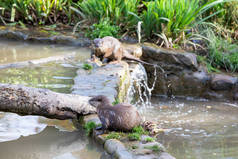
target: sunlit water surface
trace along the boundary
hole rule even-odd
[[[184,100],[176,99],[171,100],[154,97],[152,100],[152,107],[142,108],[140,109],[146,117],[146,119],[156,122],[160,124],[161,128],[165,129],[165,133],[161,133],[158,137],[159,141],[166,146],[169,152],[178,159],[238,159],[238,105],[236,104],[216,102],[204,101],[188,101]]]
[[[77,130],[70,120],[54,120],[36,116],[21,116],[11,113],[4,113],[0,112],[0,159],[99,159],[103,151],[101,147],[88,138],[83,130]],[[72,47],[66,47],[54,45],[40,45],[17,42],[6,42],[0,41],[0,64],[29,60],[53,56],[60,54],[68,54],[76,51],[77,56],[74,61],[54,62],[46,64],[23,68],[0,69],[0,83],[22,84],[26,86],[45,88],[58,92],[66,93],[70,93],[73,82],[73,78],[75,77],[78,64],[83,62],[90,57],[90,53],[88,49]]]

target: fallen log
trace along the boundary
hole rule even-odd
[[[80,115],[84,115],[94,113],[96,112],[94,107],[93,107],[87,102],[91,97],[73,94],[69,94],[57,93],[46,89],[34,88],[27,87],[20,85],[0,84],[0,111],[17,113],[23,115],[37,115],[57,119],[72,119],[76,118]]]

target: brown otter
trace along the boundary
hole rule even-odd
[[[117,130],[128,131],[132,130],[133,127],[138,126],[140,125],[142,120],[136,108],[133,106],[129,104],[118,104],[114,106],[111,105],[110,102],[107,97],[103,95],[98,95],[100,96],[96,96],[90,99],[89,102],[92,106],[96,107],[98,116],[102,124],[102,129],[103,131],[107,129]]]
[[[143,61],[138,58],[135,57],[129,53],[128,52],[123,46],[119,40],[113,37],[107,36],[105,36],[107,37],[94,39],[93,44],[92,56],[93,55],[95,55],[100,58],[100,59],[103,63],[112,61],[119,62],[124,58],[126,59],[133,60],[144,64],[156,66],[158,65],[148,63]]]

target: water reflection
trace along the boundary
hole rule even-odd
[[[152,102],[153,108],[141,108],[144,110],[141,110],[148,120],[150,120],[158,122],[162,128],[167,129],[164,134],[160,134],[158,138],[162,144],[163,144],[167,147],[168,151],[178,159],[237,159],[238,157],[238,111],[237,107],[234,107],[235,104],[222,103],[216,102],[186,101],[175,99],[176,100],[171,100],[156,98],[154,98]]]
[[[2,114],[0,117],[0,142],[8,141],[11,140],[15,140],[22,136],[27,136],[31,135],[36,134],[44,130],[47,125],[48,124],[45,124],[39,123],[39,117],[33,116],[20,116],[16,114],[10,113],[0,113]]]
[[[70,46],[51,45],[43,44],[35,44],[17,41],[4,40],[0,40],[0,64],[4,64],[18,62],[31,60],[36,59],[44,58],[52,56],[62,55],[72,53],[81,54],[81,58],[86,57],[89,55],[89,50],[85,48],[81,48]]]
[[[77,130],[73,125],[70,120],[54,120],[36,116],[21,116],[11,113],[0,113],[0,159],[64,159],[64,158],[71,159],[77,158],[78,159],[99,159],[103,150],[86,136],[85,137],[85,132]],[[57,92],[70,93],[73,83],[73,79],[76,75],[77,68],[73,66],[89,58],[90,54],[89,50],[84,48],[68,47],[63,46],[30,44],[20,42],[0,41],[0,64],[22,61],[46,57],[53,56],[60,54],[66,54],[74,52],[77,54],[76,58],[72,61],[58,62],[45,64],[32,67],[21,68],[1,69],[0,72],[0,83],[22,84],[26,86],[46,88]]]
[[[72,132],[60,131],[53,127],[48,127],[43,131],[36,135],[26,137],[22,137],[16,141],[12,141],[4,143],[0,143],[0,150],[1,158],[8,159],[65,159],[63,158],[72,159],[96,159],[100,157],[102,150],[99,146],[96,146],[94,142],[90,140],[84,135],[85,133],[77,131]],[[89,146],[93,144],[95,146]]]

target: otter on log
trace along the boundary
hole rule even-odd
[[[107,129],[116,130],[128,131],[132,130],[133,127],[138,126],[141,124],[142,120],[136,108],[136,107],[133,106],[129,104],[118,104],[114,106],[111,105],[109,100],[106,96],[102,95],[98,95],[100,96],[96,96],[90,99],[89,102],[92,106],[96,107],[97,113],[100,120],[102,124],[102,129],[103,131]]]
[[[135,57],[126,51],[119,40],[113,37],[107,36],[103,38],[98,38],[94,39],[93,43],[93,47],[92,54],[90,55],[95,55],[95,56],[100,58],[100,60],[104,63],[112,61],[113,62],[120,62],[123,58],[136,61],[145,64],[154,66],[158,66],[157,65],[148,63],[143,61],[138,58]]]

